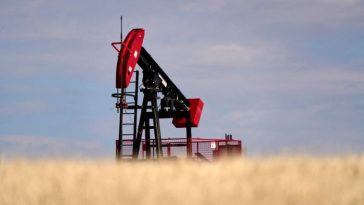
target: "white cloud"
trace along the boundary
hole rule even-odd
[[[364,6],[363,1],[357,0],[297,0],[293,1],[281,0],[273,0],[269,1],[259,0],[229,0],[225,1],[221,0],[215,0],[213,1],[205,0],[196,1],[184,3],[180,5],[181,10],[189,12],[205,12],[209,13],[224,12],[230,13],[233,12],[240,13],[240,20],[250,19],[252,24],[292,23],[300,24],[301,23],[307,23],[316,24],[330,28],[338,28],[351,26],[363,28],[364,24],[362,20],[364,16]]]
[[[231,123],[232,124],[236,126],[247,127],[254,125],[261,124],[270,114],[266,111],[261,110],[245,109],[239,109],[233,111],[222,117],[222,121]]]
[[[239,99],[248,94],[258,93],[290,94],[295,94],[326,95],[336,96],[346,94],[352,94],[357,95],[364,94],[364,73],[360,71],[356,71],[336,68],[318,68],[314,70],[310,68],[306,69],[272,69],[268,70],[254,69],[249,69],[248,71],[240,70],[230,71],[226,69],[216,69],[210,72],[206,71],[210,75],[202,76],[185,76],[177,81],[184,83],[180,85],[188,90],[194,90],[206,96],[216,96],[217,93],[222,98],[227,97],[230,99]]]
[[[100,148],[97,144],[92,142],[89,140],[82,141],[78,139],[71,139],[55,137],[36,136],[30,135],[7,135],[3,136],[0,136],[0,156],[7,158],[17,157],[26,158],[35,158],[74,157],[87,157],[86,153],[91,155],[89,156],[93,156],[97,155]]]
[[[25,51],[26,52],[20,51],[15,54],[4,54],[4,60],[0,63],[4,64],[0,68],[1,74],[18,78],[23,77],[27,78],[47,74],[55,75],[53,77],[61,75],[68,75],[76,77],[82,76],[83,78],[87,78],[91,76],[96,76],[102,79],[114,77],[114,73],[116,68],[117,53],[113,51],[111,46],[107,43],[99,45],[100,47],[96,49],[94,45],[84,48],[73,47],[70,41],[70,44],[62,47],[62,50],[48,50],[45,48],[40,51],[35,52]]]
[[[232,73],[239,69],[248,69],[260,67],[268,67],[273,65],[277,66],[283,64],[286,60],[288,53],[284,47],[268,43],[264,43],[250,42],[245,44],[237,42],[236,43],[224,42],[211,42],[203,44],[173,44],[173,49],[167,53],[165,51],[160,61],[169,69],[173,72],[175,70],[182,70],[186,73],[194,73],[195,76],[199,73],[216,72],[211,70],[211,68],[220,68],[222,76],[225,76],[227,70],[231,70]],[[161,54],[161,52],[170,49],[171,45],[162,45],[157,47],[158,53]]]
[[[33,114],[36,113],[44,113],[48,111],[50,107],[49,106],[46,102],[41,101],[37,100],[27,100],[29,101],[7,102],[1,102],[0,105],[0,114],[6,115],[10,114],[29,113]]]
[[[352,71],[341,69],[324,69],[320,68],[316,70],[303,69],[301,70],[283,70],[271,71],[260,73],[256,76],[254,78],[246,79],[246,85],[253,89],[269,91],[278,91],[301,92],[316,92],[337,94],[342,93],[360,93],[364,92],[364,72]]]
[[[320,25],[335,29],[337,28],[350,27],[363,27],[364,25],[362,19],[364,16],[364,5],[362,1],[351,0],[347,1],[343,1],[339,0],[335,1],[324,0],[304,1],[306,0],[294,1],[285,1],[279,0],[277,4],[272,4],[272,7],[266,8],[263,12],[272,18],[268,18],[268,22],[307,23]]]
[[[274,47],[270,45],[262,45],[256,44],[252,45],[230,44],[216,44],[204,47],[197,55],[192,53],[192,56],[199,56],[194,61],[197,65],[202,64],[206,66],[212,65],[224,67],[248,67],[252,66],[256,67],[262,64],[270,64],[275,61],[277,64],[283,60],[284,60],[286,54],[282,48]]]
[[[196,0],[194,1],[183,1],[183,3],[180,3],[180,9],[184,11],[195,12],[217,12],[224,8],[232,2],[231,0]]]
[[[0,37],[9,40],[29,39],[36,40],[48,39],[57,40],[74,40],[90,42],[103,42],[105,36],[110,37],[117,36],[110,32],[111,30],[116,32],[120,29],[114,26],[114,22],[109,20],[107,15],[98,15],[103,17],[101,18],[93,18],[93,16],[89,17],[84,3],[71,1],[53,1],[34,0],[30,1],[16,1],[18,2],[4,4],[0,9],[0,25],[2,28],[2,32],[0,32]]]

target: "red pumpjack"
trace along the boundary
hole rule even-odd
[[[203,101],[198,98],[186,98],[183,94],[142,45],[145,33],[144,29],[139,28],[130,30],[124,41],[118,42],[113,42],[112,45],[118,53],[118,59],[116,69],[116,84],[117,92],[111,95],[117,99],[116,108],[120,112],[119,135],[116,141],[116,159],[159,159],[167,157],[187,156],[187,158],[197,159],[207,161],[212,161],[219,158],[229,156],[242,156],[242,145],[241,140],[236,140],[232,139],[231,135],[225,135],[225,139],[192,138],[192,127],[198,127],[204,105]],[[186,128],[186,138],[161,138],[160,121],[163,118],[172,118],[173,125],[177,128]],[[139,85],[139,71],[135,69],[137,63],[143,72],[142,85]],[[138,100],[139,90],[143,95],[143,100],[141,105],[138,104]],[[151,129],[153,132],[154,138],[151,138]]]

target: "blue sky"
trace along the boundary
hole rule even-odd
[[[114,108],[114,99],[109,96],[114,92],[114,77],[117,54],[109,44],[113,41],[119,41],[120,15],[124,16],[124,35],[132,28],[143,27],[146,32],[144,46],[188,97],[201,97],[206,104],[199,128],[192,130],[195,137],[221,138],[226,133],[230,133],[236,138],[242,139],[250,155],[265,155],[287,153],[333,154],[362,153],[364,146],[364,2],[359,0],[300,0],[292,1],[278,0],[266,1],[260,0],[130,1],[54,1],[36,0],[32,1],[1,1],[0,18],[0,155],[4,157],[62,157],[66,156],[97,157],[114,157],[114,141],[117,135],[118,116]],[[183,130],[174,129],[169,120],[163,120],[161,133],[165,137],[177,137],[184,134]]]

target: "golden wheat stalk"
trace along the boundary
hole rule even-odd
[[[148,162],[132,163],[108,161],[45,161],[28,161],[24,160],[4,161],[0,162],[0,205],[35,204],[84,204],[88,205],[99,204],[156,204],[160,205],[199,204],[217,205],[230,204],[246,204],[250,205],[267,204],[300,204],[304,205],[313,204],[327,205],[342,204],[364,204],[364,156],[349,156],[347,157],[317,158],[311,157],[281,157],[246,159],[238,159],[213,163],[200,163],[184,161],[162,162]]]

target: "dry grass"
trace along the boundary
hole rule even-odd
[[[175,162],[166,162],[116,163],[112,161],[8,161],[0,162],[0,205],[35,204],[128,204],[156,204],[160,205],[197,204],[219,205],[228,204],[247,204],[251,205],[266,204],[300,204],[304,205],[321,204],[364,204],[364,156],[351,156],[347,157],[318,158],[308,157],[283,157],[252,159],[242,159],[215,163]]]

